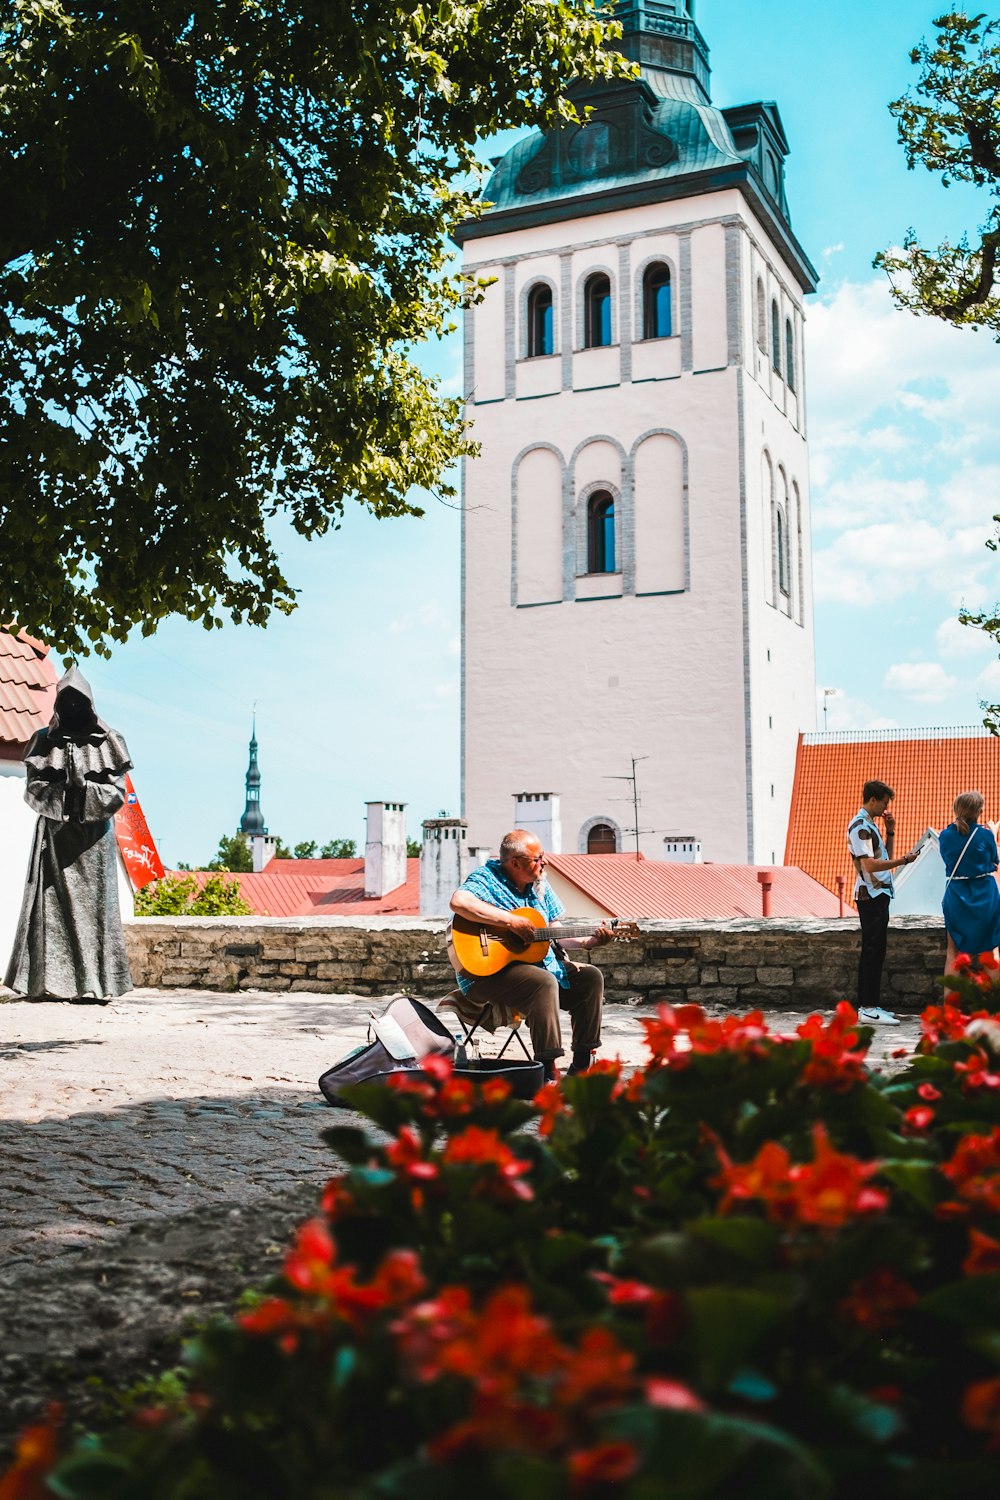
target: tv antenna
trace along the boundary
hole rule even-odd
[[[627,829],[623,832],[633,834],[635,838],[635,853],[636,861],[640,859],[639,839],[640,833],[654,832],[657,830],[645,829],[639,829],[638,809],[640,802],[637,779],[636,768],[637,764],[649,758],[648,756],[638,757],[632,756],[631,761],[632,770],[630,775],[610,776],[603,779],[623,780],[631,785],[631,799],[633,807],[634,824],[632,828]]]

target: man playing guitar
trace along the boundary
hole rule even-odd
[[[572,1062],[567,1074],[585,1073],[600,1042],[604,982],[603,973],[595,965],[572,963],[562,955],[563,946],[591,950],[613,939],[610,928],[601,924],[586,937],[559,940],[557,923],[564,909],[544,878],[545,860],[541,842],[527,830],[517,829],[506,834],[500,846],[500,857],[474,869],[451,898],[455,932],[481,934],[485,950],[487,934],[495,934],[515,955],[512,962],[505,954],[501,971],[478,978],[463,967],[453,947],[450,951],[462,993],[477,1005],[487,1004],[526,1016],[535,1059],[543,1063],[547,1081],[559,1077],[555,1061],[563,1055],[559,1009],[569,1011],[572,1029]],[[517,961],[516,953],[539,943],[539,926],[517,908],[530,908],[542,915],[546,937],[545,956],[539,961]],[[555,926],[551,944],[547,934]]]

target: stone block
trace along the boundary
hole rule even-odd
[[[773,987],[793,985],[796,980],[793,968],[775,967],[758,967],[756,971],[757,982],[769,989]]]
[[[306,976],[308,969],[307,964],[291,961],[282,961],[278,967],[278,973],[289,978],[297,978]]]
[[[755,968],[741,967],[735,965],[725,964],[716,971],[718,982],[724,985],[733,986],[740,986],[754,983],[756,976]]]
[[[321,962],[316,965],[316,978],[321,981],[336,980],[345,980],[358,976],[358,964],[352,963],[335,961],[337,962]]]

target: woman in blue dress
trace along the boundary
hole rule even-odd
[[[996,953],[1000,940],[1000,890],[994,877],[1000,858],[994,833],[979,821],[985,800],[979,791],[959,794],[952,805],[956,820],[940,832],[939,845],[948,878],[942,905],[948,941],[945,974],[954,972],[955,958],[959,952],[974,956],[986,952]]]

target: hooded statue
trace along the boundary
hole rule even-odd
[[[76,667],[70,668],[57,685],[54,714],[48,726],[33,735],[25,754],[27,781],[25,800],[38,815],[17,933],[5,980],[6,986],[31,998],[104,1000],[132,989],[118,902],[117,847],[112,817],[125,801],[125,775],[132,765],[124,739],[97,716],[90,685]]]

